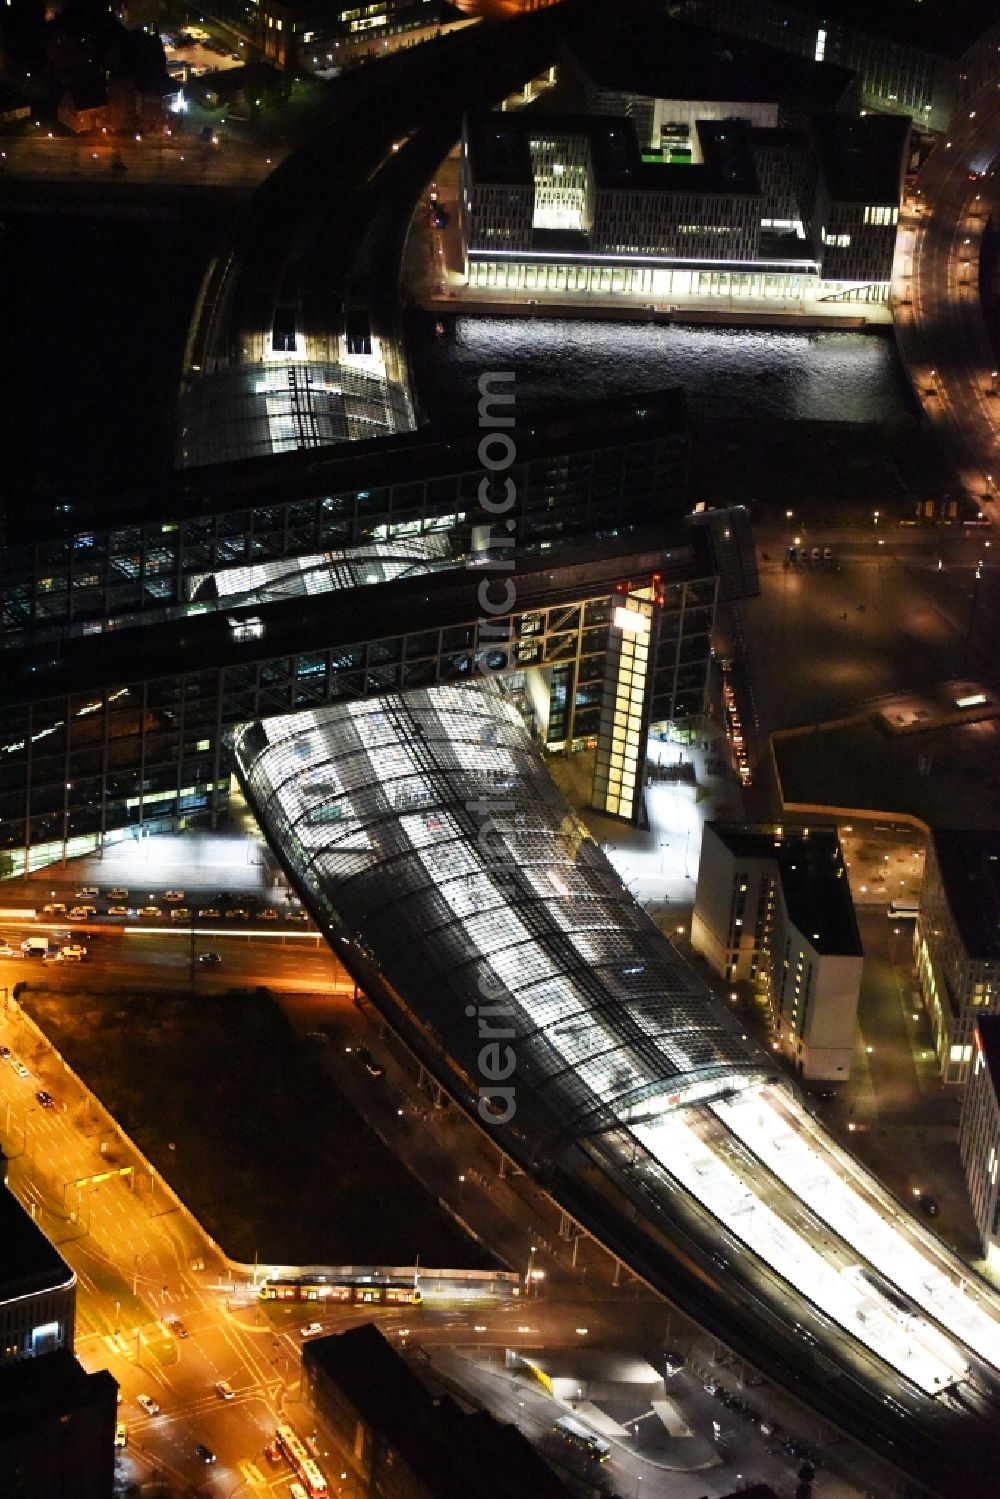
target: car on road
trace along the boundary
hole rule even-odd
[[[277,1439],[273,1439],[264,1449],[264,1455],[268,1462],[276,1465],[281,1464],[284,1460],[283,1454]]]
[[[145,1412],[149,1416],[155,1416],[159,1414],[161,1409],[158,1403],[148,1395],[144,1394],[140,1394],[136,1396],[136,1402]]]
[[[108,899],[115,901],[120,901],[127,900],[129,895],[129,890],[124,887],[117,887],[117,886],[108,891]]]
[[[220,910],[215,907],[207,907],[199,909],[198,914],[199,918],[204,919],[219,919],[221,914]]]
[[[43,914],[54,915],[65,914],[67,910],[65,903],[57,902],[53,902],[43,905]]]
[[[108,915],[114,917],[127,917],[129,914],[129,909],[126,905],[117,904],[109,907],[108,911]]]
[[[814,546],[811,550],[811,559],[814,561],[818,561],[821,559],[822,553],[819,546]]]
[[[189,1338],[189,1332],[182,1320],[179,1318],[173,1318],[167,1323],[171,1331],[178,1339],[183,1340]]]
[[[37,1090],[35,1096],[37,1101],[44,1109],[52,1109],[55,1105],[55,1100],[52,1095],[45,1090]]]
[[[162,913],[159,907],[152,905],[147,905],[139,908],[138,915],[145,917],[160,917]]]
[[[164,899],[169,903],[178,903],[184,901],[184,891],[180,890],[168,890],[165,894]]]
[[[114,1447],[121,1449],[125,1449],[128,1444],[128,1430],[124,1423],[119,1422],[116,1426],[114,1441]]]
[[[230,1401],[235,1398],[235,1394],[227,1380],[217,1380],[214,1386],[216,1392],[223,1400]]]
[[[222,956],[217,952],[205,952],[199,955],[198,962],[204,965],[220,965],[222,962]]]
[[[249,920],[249,911],[241,907],[231,908],[226,910],[225,914],[226,920]]]
[[[322,1324],[313,1321],[300,1328],[300,1336],[305,1338],[314,1336],[323,1332]]]
[[[940,1211],[938,1202],[931,1194],[925,1193],[920,1193],[917,1199],[918,1205],[922,1212],[931,1217],[937,1217]]]
[[[170,914],[172,922],[180,922],[189,921],[192,915],[191,910],[183,906],[173,908]]]
[[[205,1444],[199,1443],[196,1447],[195,1451],[198,1458],[205,1464],[213,1464],[216,1460],[216,1455]]]
[[[277,914],[272,907],[264,907],[258,914],[260,921],[270,922],[277,920]]]
[[[62,948],[57,955],[58,960],[64,962],[78,962],[83,960],[87,953],[87,947],[77,944],[71,944]]]
[[[75,907],[68,914],[67,919],[72,922],[86,921],[94,913],[91,907]]]
[[[306,912],[299,910],[287,912],[285,919],[288,921],[303,924],[307,923],[309,918]]]
[[[381,1064],[377,1062],[367,1048],[362,1047],[357,1050],[357,1056],[364,1066],[367,1072],[373,1077],[377,1078],[384,1075],[384,1069]]]
[[[832,548],[828,545],[823,547],[823,559],[830,562],[833,558]]]
[[[11,1053],[10,1048],[5,1045],[0,1045],[0,1060],[9,1060]]]
[[[0,958],[17,958],[22,955],[8,944],[0,944]]]
[[[11,1061],[11,1065],[16,1075],[23,1080],[29,1076],[29,1071],[25,1064],[18,1058],[12,1056]]]
[[[85,901],[93,899],[97,897],[99,893],[98,888],[87,886],[80,889],[75,892],[75,899]]]

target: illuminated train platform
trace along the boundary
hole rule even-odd
[[[510,1158],[541,1183],[576,1225],[742,1355],[907,1476],[900,1492],[986,1499],[998,1454],[995,1416],[1000,1410],[1000,1299],[824,1133],[758,1049],[640,909],[552,783],[517,707],[500,684],[439,687],[268,719],[238,729],[234,749],[242,785],[266,835],[335,950],[414,1057]]]

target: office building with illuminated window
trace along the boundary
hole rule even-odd
[[[719,975],[732,984],[747,983],[767,1000],[771,1012],[773,1046],[787,1057],[805,1079],[843,1082],[849,1078],[863,957],[857,923],[836,827],[826,826],[803,829],[709,823],[705,825],[691,932],[692,943]]]
[[[964,96],[977,63],[978,44],[986,26],[984,9],[978,0],[884,0],[876,6],[861,0],[675,0],[674,13],[724,34],[727,46],[732,38],[747,39],[809,59],[833,63],[856,74],[860,89],[860,103],[867,109],[910,115],[919,128],[937,132],[947,129],[957,100]],[[995,38],[991,49],[995,61]]]
[[[485,507],[478,431],[438,428],[342,444],[323,452],[282,452],[240,463],[180,470],[158,494],[81,496],[74,505],[9,515],[0,557],[0,637],[6,650],[0,689],[0,867],[9,874],[151,833],[217,825],[229,802],[232,728],[251,717],[440,681],[468,681],[485,653],[523,676],[537,738],[554,749],[596,744],[606,691],[610,622],[630,584],[660,574],[650,640],[647,717],[690,727],[706,709],[711,640],[717,602],[753,595],[758,585],[750,522],[740,507],[687,513],[688,432],[682,394],[670,391],[546,413],[519,431],[516,460],[486,488],[485,500],[499,504],[512,484],[511,522],[518,568],[517,607],[500,631],[484,619],[479,587],[503,590],[495,522]]]
[[[829,114],[814,117],[811,126],[818,163],[818,190],[812,217],[820,238],[824,278],[833,282],[888,286],[892,273],[911,129],[909,119],[885,115],[846,116]]]
[[[914,941],[918,975],[924,1002],[931,1019],[935,1048],[944,1082],[960,1084],[968,1081],[973,1059],[975,1022],[983,1015],[1000,1012],[1000,832],[933,829],[929,840]]]
[[[881,303],[889,297],[909,132],[906,118],[824,114],[813,115],[797,128],[778,124],[777,106],[732,104],[736,118],[692,119],[683,129],[683,145],[665,144],[658,114],[637,133],[636,119],[625,116],[491,113],[465,117],[462,147],[460,210],[469,285],[601,295],[618,292],[665,300],[673,296],[789,297]],[[656,147],[640,144],[652,128]]]
[[[264,58],[279,69],[290,70],[312,61],[336,63],[340,48],[349,47],[354,53],[358,44],[369,38],[374,42],[413,30],[435,25],[451,12],[451,7],[441,0],[381,0],[373,4],[342,7],[327,0],[257,0],[256,40]]]
[[[972,1066],[963,1102],[959,1126],[959,1144],[971,1205],[979,1236],[982,1255],[995,1266],[1000,1259],[1000,1124],[1000,1015],[981,1015],[974,1024]]]

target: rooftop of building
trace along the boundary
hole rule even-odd
[[[570,114],[535,116],[530,112],[467,115],[466,136],[469,143],[469,170],[474,183],[484,185],[532,184],[530,143],[533,137],[554,140],[573,138],[586,141],[596,190],[632,190],[662,193],[693,193],[760,194],[750,143],[749,126],[742,120],[696,121],[703,160],[699,163],[667,163],[643,161],[633,120],[624,116]]]
[[[0,1152],[0,1305],[8,1299],[50,1291],[69,1286],[76,1280],[74,1273],[2,1179],[6,1174],[6,1159]]]
[[[946,898],[968,958],[972,961],[994,962],[1000,959],[1000,830],[964,830],[933,828],[932,833],[934,849]]]
[[[326,450],[287,451],[264,457],[177,471],[159,490],[109,492],[107,487],[75,496],[71,506],[7,506],[5,541],[8,547],[74,536],[103,526],[173,521],[274,503],[274,496],[293,501],[483,470],[477,451],[481,438],[474,403],[467,413],[448,423],[341,444]],[[684,391],[676,387],[631,397],[551,406],[525,424],[519,422],[517,438],[518,460],[528,462],[559,453],[587,452],[641,439],[686,433],[688,420]]]
[[[102,1402],[107,1402],[109,1415],[114,1411],[116,1382],[110,1372],[103,1369],[89,1374],[69,1350],[61,1349],[35,1358],[22,1359],[0,1366],[0,1445],[9,1436],[22,1434],[38,1423],[50,1423]]]
[[[982,1015],[976,1019],[977,1048],[981,1053],[996,1097],[1000,1098],[1000,1015]]]
[[[853,85],[853,74],[846,68],[804,58],[754,42],[720,34],[707,28],[667,17],[642,0],[628,0],[615,7],[613,28],[602,11],[591,10],[575,18],[568,50],[594,85],[602,90],[662,99],[798,105],[814,109],[837,108]]]
[[[859,202],[872,205],[898,205],[911,124],[908,117],[872,114],[858,115],[838,115],[828,113],[815,115],[813,129],[821,166],[832,202]]]
[[[777,866],[788,916],[798,930],[820,955],[862,956],[863,949],[836,826],[826,825],[795,828],[774,824],[729,824],[712,822],[707,825],[736,858],[773,860]]]
[[[864,33],[884,37],[895,43],[913,46],[948,57],[957,58],[986,30],[996,13],[988,14],[982,0],[915,0],[882,0],[875,6],[868,0],[781,0],[788,9],[816,19],[818,25],[828,27],[838,23]]]
[[[498,1422],[485,1412],[466,1414],[452,1398],[431,1390],[374,1325],[366,1324],[338,1335],[312,1340],[304,1350],[304,1363],[321,1372],[342,1392],[364,1423],[375,1430],[438,1499],[517,1499],[529,1493],[533,1499],[568,1499],[568,1491],[516,1428]]]

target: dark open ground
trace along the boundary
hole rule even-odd
[[[170,993],[101,994],[46,991],[33,985],[19,999],[71,1065],[226,1252],[237,1260],[305,1264],[413,1264],[418,1253],[422,1263],[455,1268],[487,1268],[494,1263],[440,1208],[337,1092],[320,1068],[316,1048],[301,1040],[266,993],[191,998]]]

